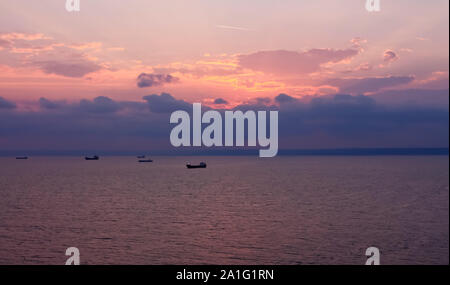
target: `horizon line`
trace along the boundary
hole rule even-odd
[[[10,150],[0,151],[0,157],[21,156],[82,156],[91,155],[114,156],[133,156],[142,155],[165,156],[248,156],[258,154],[258,149],[224,149],[220,150],[216,149],[203,149],[195,149],[185,150],[181,149],[171,150],[142,150],[130,151],[120,150],[112,151],[90,150],[56,150],[52,151],[46,150]],[[340,148],[318,149],[279,149],[277,156],[293,156],[310,155],[325,156],[352,155],[356,156],[361,155],[449,155],[449,147],[428,147],[426,148]]]

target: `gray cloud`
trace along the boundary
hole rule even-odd
[[[214,100],[214,104],[228,104],[228,101],[224,100],[226,99],[221,98],[217,98]]]
[[[428,106],[432,107],[448,109],[449,107],[449,89],[405,89],[403,90],[388,90],[377,93],[371,96],[373,98],[378,102],[382,104],[388,105],[405,106]],[[448,86],[448,79],[447,81],[447,88]]]
[[[37,101],[39,102],[39,106],[43,109],[56,109],[60,107],[60,104],[54,102],[42,97]]]
[[[165,84],[177,82],[179,79],[169,74],[156,74],[142,73],[138,76],[137,81],[137,86],[140,88],[159,86],[161,86]]]
[[[0,96],[0,109],[14,109],[16,108],[16,104],[15,103],[5,99],[4,98]]]
[[[327,81],[326,83],[335,86],[339,87],[340,91],[344,93],[359,94],[369,92],[375,92],[381,89],[409,83],[416,79],[412,76],[391,76],[387,77],[371,77],[365,78],[343,79],[332,79]]]
[[[167,113],[172,112],[176,110],[185,110],[187,111],[192,109],[191,104],[183,100],[176,99],[171,95],[167,93],[161,93],[161,95],[154,94],[145,96],[143,98],[148,104],[150,111],[157,113]]]

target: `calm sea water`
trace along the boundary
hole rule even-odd
[[[449,156],[394,156],[350,157],[298,156],[263,159],[255,157],[154,157],[154,163],[139,164],[134,157],[102,157],[100,161],[88,161],[75,157],[34,157],[26,161],[20,161],[13,158],[0,158],[0,264],[65,264],[65,249],[72,246],[79,247],[82,264],[364,264],[366,259],[364,255],[366,247],[375,246],[381,250],[381,264],[449,264]],[[194,163],[207,161],[208,169],[187,170],[184,165],[187,161]]]

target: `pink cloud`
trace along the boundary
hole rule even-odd
[[[358,54],[358,50],[354,49],[334,50],[336,49],[312,49],[304,52],[300,52],[283,50],[269,51],[261,51],[251,54],[239,56],[239,63],[241,67],[273,74],[307,74],[319,71],[322,64],[329,63],[336,63],[350,59]]]
[[[7,40],[0,38],[0,49],[2,48],[6,48],[10,46],[10,42]]]
[[[51,74],[73,78],[80,78],[86,75],[103,69],[106,64],[98,60],[93,54],[102,51],[102,43],[98,42],[91,42],[74,44],[70,44],[56,40],[43,34],[11,33],[0,34],[0,49],[4,49],[0,55],[0,59],[5,64],[11,67],[16,68],[30,67],[38,69],[46,74]]]
[[[75,61],[55,61],[51,60],[47,61],[42,61],[34,62],[33,64],[38,67],[44,72],[48,74],[54,74],[63,76],[68,77],[72,77],[76,78],[85,76],[85,75],[99,70],[103,67],[95,63],[81,58]]]
[[[357,38],[353,38],[350,42],[352,43],[352,47],[357,49],[361,49],[363,44],[366,44],[367,42],[368,41],[359,37],[355,37]]]

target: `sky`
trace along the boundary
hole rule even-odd
[[[169,117],[172,110],[198,102],[209,108],[221,110],[230,109],[280,110],[280,148],[419,147],[448,147],[449,65],[449,1],[381,0],[381,12],[367,12],[364,0],[285,0],[150,1],[138,0],[81,0],[80,12],[66,12],[64,0],[1,0],[0,5],[0,150],[149,149],[169,149]]]

